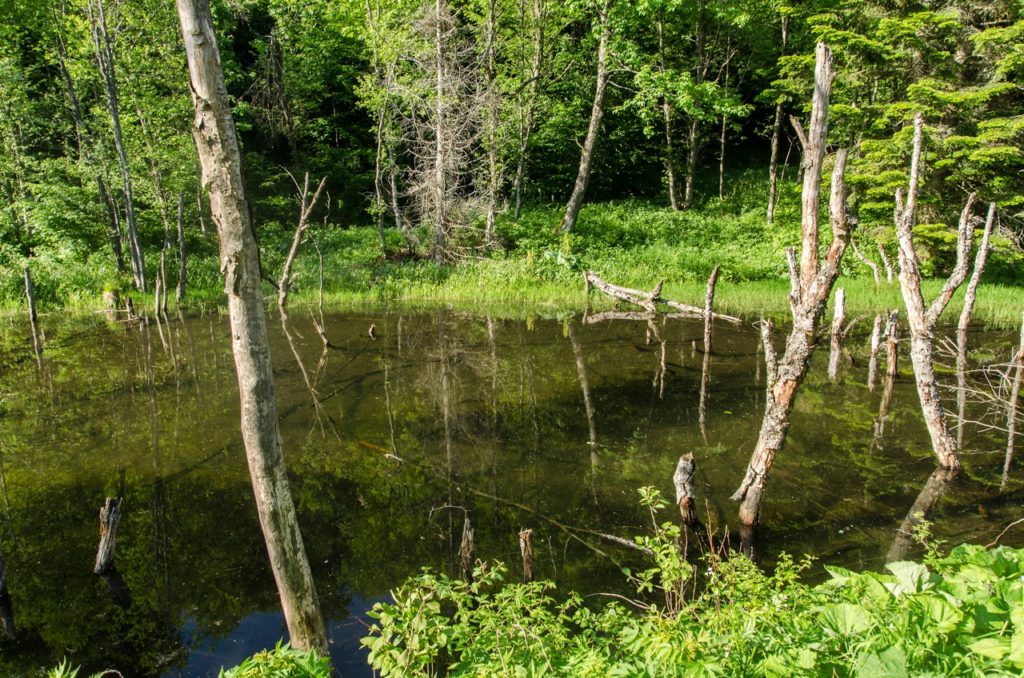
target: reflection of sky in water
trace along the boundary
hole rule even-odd
[[[193,645],[198,627],[193,619],[188,620],[182,630],[185,645],[190,648],[186,666],[162,674],[166,678],[197,678],[216,677],[222,668],[234,666],[258,651],[273,648],[287,633],[282,612],[260,612],[247,615],[224,637],[205,640]],[[374,604],[385,598],[368,601],[353,595],[349,604],[350,617],[338,620],[327,620],[332,662],[339,675],[356,678],[374,675],[366,661],[366,650],[360,646],[360,640],[365,634],[368,625],[372,620],[365,615]]]

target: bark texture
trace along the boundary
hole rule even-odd
[[[223,76],[208,0],[176,0],[189,68],[192,95],[195,108],[194,137],[201,162],[203,181],[209,192],[211,212],[218,229],[220,244],[220,260],[225,279],[241,405],[241,429],[258,512],[271,566],[276,581],[293,646],[314,650],[326,657],[328,648],[324,624],[290,493],[278,425],[271,360],[261,291],[257,247],[249,217],[242,177],[240,152]]]
[[[100,538],[94,569],[94,574],[104,574],[113,570],[116,548],[116,535],[121,513],[122,497],[108,497],[99,512]]]
[[[845,181],[846,150],[837,151],[833,172],[829,210],[833,238],[824,259],[819,262],[817,250],[819,194],[826,133],[828,100],[833,77],[831,52],[822,42],[816,48],[815,86],[809,134],[805,136],[798,123],[796,128],[804,144],[805,166],[803,209],[802,259],[797,269],[794,253],[790,252],[792,328],[782,357],[777,360],[769,354],[770,342],[766,342],[766,359],[769,363],[766,405],[758,440],[743,480],[732,498],[740,503],[739,520],[742,526],[751,527],[757,524],[768,475],[776,455],[783,447],[790,424],[790,415],[798,389],[806,375],[815,346],[815,334],[840,268],[841,261],[850,239],[851,229],[847,216]]]

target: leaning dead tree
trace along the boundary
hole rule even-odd
[[[816,343],[815,335],[833,286],[840,272],[840,265],[851,236],[851,225],[847,217],[845,180],[846,149],[840,149],[835,156],[829,206],[830,221],[833,237],[824,259],[818,259],[818,218],[821,177],[828,123],[828,104],[833,75],[831,50],[823,43],[818,43],[816,50],[815,84],[809,133],[805,134],[798,121],[793,125],[803,145],[804,179],[802,201],[802,251],[798,267],[795,251],[787,250],[791,282],[790,305],[793,318],[793,325],[781,359],[768,359],[775,353],[765,335],[768,390],[760,434],[744,478],[731,499],[740,502],[739,519],[742,527],[750,528],[756,525],[768,476],[776,455],[783,447],[790,424],[790,414],[799,388],[807,373]]]
[[[257,245],[252,230],[242,175],[242,160],[226,88],[208,0],[176,0],[189,69],[191,90],[195,111],[193,136],[201,163],[203,184],[208,188],[212,215],[217,226],[220,243],[220,265],[224,272],[240,398],[241,430],[259,518],[292,644],[327,656],[328,646],[324,623],[296,515],[283,458],[261,284]]]
[[[910,328],[911,356],[921,407],[937,461],[941,467],[956,470],[961,469],[956,440],[950,428],[942,404],[933,363],[936,326],[941,315],[957,290],[967,277],[972,240],[972,212],[976,194],[969,196],[961,214],[958,228],[956,265],[937,298],[927,308],[921,287],[921,276],[918,258],[914,248],[913,235],[919,188],[923,139],[923,117],[919,112],[915,117],[910,173],[906,202],[903,201],[902,190],[897,190],[895,218],[899,250],[899,279]]]

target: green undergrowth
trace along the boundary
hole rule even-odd
[[[425,571],[394,592],[394,603],[378,603],[370,615],[378,620],[363,643],[369,648],[371,665],[383,676],[823,676],[1019,676],[1024,670],[1024,550],[961,545],[943,556],[933,547],[922,562],[889,562],[885,572],[856,573],[836,567],[825,567],[831,579],[819,585],[804,584],[800,575],[812,565],[810,559],[781,558],[773,573],[765,573],[745,557],[710,555],[695,566],[683,558],[676,544],[680,528],[666,522],[641,544],[654,552],[654,567],[644,572],[624,572],[637,589],[636,600],[609,598],[602,604],[575,594],[560,597],[551,582],[512,583],[505,566],[477,567],[472,584]],[[648,488],[644,502],[656,510],[668,504]]]
[[[512,315],[578,312],[586,306],[582,273],[590,269],[616,284],[648,289],[664,278],[666,297],[702,305],[706,278],[716,264],[722,267],[716,303],[721,311],[734,314],[788,316],[788,280],[783,249],[799,240],[799,220],[794,211],[797,199],[790,195],[774,226],[766,226],[761,209],[736,209],[735,204],[757,204],[753,183],[751,194],[677,213],[656,203],[634,200],[589,204],[582,211],[577,232],[569,235],[556,231],[562,214],[559,206],[533,205],[517,221],[507,214],[499,220],[498,233],[503,249],[466,258],[453,265],[439,265],[424,255],[401,256],[402,240],[394,229],[386,231],[386,248],[382,248],[377,231],[371,227],[323,228],[314,234],[324,256],[324,299],[334,308],[377,306],[434,307],[441,305]],[[94,253],[83,260],[70,252],[50,252],[31,261],[40,309],[100,309],[104,290],[130,291],[128,281],[117,277],[107,255]],[[1000,240],[989,261],[974,317],[980,322],[999,327],[1017,326],[1024,299],[1024,256]],[[867,268],[849,253],[839,284],[846,287],[849,313],[864,314],[902,306],[897,284],[875,285]],[[189,259],[188,304],[210,307],[222,303],[223,294],[212,235]],[[297,262],[293,299],[299,303],[316,303],[319,297],[319,259],[307,242]],[[268,228],[260,232],[263,267],[270,274],[280,269],[289,244],[290,232]],[[20,271],[0,270],[0,308],[13,310],[24,305]],[[925,274],[943,275],[948,264],[948,244],[940,239],[922,243],[921,253]],[[885,232],[858,234],[864,252],[878,262],[876,242],[888,242]],[[137,307],[149,307],[152,297],[133,293]],[[926,294],[938,294],[940,280],[926,280]],[[610,308],[610,300],[592,299],[595,309]],[[947,313],[958,313],[962,290]],[[418,234],[424,246],[431,241],[426,233]],[[269,284],[265,288],[268,298],[274,293]]]

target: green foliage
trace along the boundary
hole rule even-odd
[[[302,651],[279,642],[274,649],[260,652],[246,659],[236,667],[221,671],[218,678],[330,678],[331,674],[329,659],[318,657],[314,651]]]
[[[560,602],[552,595],[553,583],[506,583],[507,569],[499,563],[492,568],[478,567],[473,584],[425,572],[394,592],[394,603],[379,603],[370,614],[378,620],[363,643],[370,649],[370,663],[385,676],[435,675],[697,676],[800,676],[1019,675],[1024,666],[1024,550],[961,545],[944,557],[933,552],[924,562],[892,562],[885,573],[856,573],[837,567],[825,567],[831,579],[813,587],[800,581],[810,562],[783,557],[770,575],[742,556],[704,558],[705,581],[700,593],[673,610],[636,600],[631,611],[616,600],[595,609],[573,593]],[[691,576],[677,546],[678,528],[663,525],[641,544],[655,551],[655,567],[637,578],[639,595],[652,590],[653,582]],[[654,490],[641,490],[642,503],[653,512],[666,503]]]

